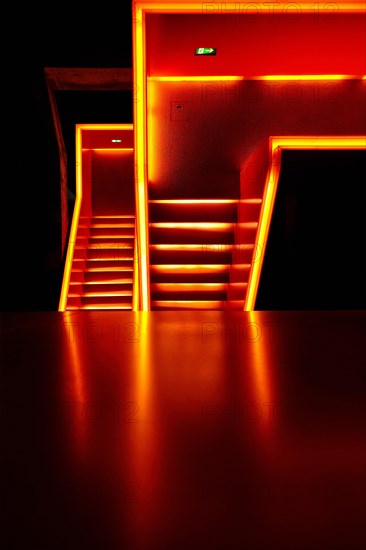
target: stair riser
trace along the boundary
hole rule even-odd
[[[216,229],[210,230],[189,228],[189,229],[179,227],[175,228],[155,227],[150,227],[150,244],[204,244],[230,244],[234,243],[234,231],[230,230],[222,230]]]
[[[74,258],[84,260],[107,260],[112,261],[133,260],[134,256],[134,250],[130,248],[126,248],[122,246],[117,246],[110,249],[97,248],[86,249],[82,248],[74,250]]]
[[[133,227],[116,228],[102,227],[91,227],[89,231],[90,233],[90,237],[109,236],[113,236],[117,237],[122,236],[129,236],[133,238],[135,233],[135,228]]]
[[[132,270],[128,271],[100,271],[102,272],[96,271],[84,271],[84,282],[102,282],[108,281],[108,283],[117,283],[123,281],[132,282],[133,278],[133,271]]]
[[[160,250],[151,246],[150,249],[150,263],[153,264],[230,264],[232,259],[232,255],[231,251],[227,251],[224,246],[219,247],[205,246],[200,247],[200,249],[193,251],[188,251],[184,250],[178,251],[164,250]]]
[[[100,296],[102,297],[69,297],[67,303],[67,307],[80,307],[84,305],[93,306],[99,306],[105,304],[105,305],[116,306],[120,305],[123,306],[129,306],[132,310],[132,296],[112,297]]]
[[[134,242],[134,238],[130,236],[120,236],[116,237],[78,237],[76,241],[76,246],[91,247],[96,248],[101,247],[108,245],[112,248],[122,248],[133,247]]]
[[[228,222],[236,223],[237,219],[237,203],[220,204],[188,203],[190,204],[164,203],[149,203],[149,221],[154,222]]]
[[[226,292],[218,291],[198,291],[194,292],[190,291],[173,291],[168,292],[162,291],[151,291],[151,300],[199,300],[215,300],[226,301]]]
[[[150,280],[152,284],[158,282],[165,283],[203,283],[207,282],[216,283],[229,283],[229,272],[225,273],[196,273],[193,271],[190,273],[185,272],[183,273],[157,273],[151,272],[150,276]]]
[[[93,272],[116,271],[124,271],[129,272],[133,270],[134,266],[134,261],[132,257],[128,259],[120,260],[109,260],[105,259],[89,260],[81,259],[73,262],[73,269],[82,270],[93,270]]]
[[[102,293],[117,292],[132,291],[133,285],[129,282],[124,283],[91,283],[85,284],[81,283],[71,284],[69,288],[70,294],[75,294],[84,295],[90,293]]]

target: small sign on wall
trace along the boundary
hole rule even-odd
[[[216,55],[216,48],[197,48],[195,51],[195,55],[200,55],[209,56]]]

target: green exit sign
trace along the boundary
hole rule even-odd
[[[216,48],[197,48],[195,51],[195,55],[216,55]]]

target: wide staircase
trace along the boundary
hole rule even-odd
[[[106,216],[80,217],[75,244],[66,309],[117,310],[132,310],[134,262],[135,258],[135,216]]]
[[[251,264],[252,263],[261,204],[261,198],[253,198],[245,200],[225,199],[165,199],[149,200],[150,275],[151,310],[178,310],[186,309],[217,310],[230,309],[243,310],[244,306]],[[245,221],[238,222],[238,209],[240,205],[240,220],[245,216]]]

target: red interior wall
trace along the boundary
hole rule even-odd
[[[85,151],[82,151],[82,194],[81,211],[79,215],[89,217],[92,213],[91,188],[92,183],[91,179],[92,177],[91,168],[92,152],[89,150]]]
[[[296,74],[366,74],[366,21],[365,14],[334,14],[330,13],[336,4],[329,5],[329,13],[321,9],[319,13],[304,13],[294,4],[289,4],[287,15],[282,13],[269,15],[269,8],[263,4],[261,15],[245,14],[239,3],[237,14],[210,15],[200,14],[148,14],[146,28],[147,48],[147,75],[261,75]],[[217,47],[217,55],[208,57],[194,56],[194,50],[199,47]]]
[[[345,81],[281,82],[250,81],[205,83],[197,82],[149,82],[148,89],[148,168],[150,198],[199,197],[237,198],[244,193],[248,196],[258,194],[258,185],[264,182],[268,160],[268,136],[273,135],[339,135],[364,134],[366,126],[366,80]],[[176,105],[182,105],[183,109],[176,110]]]
[[[99,215],[135,215],[134,180],[134,155],[133,151],[94,151],[92,153],[92,211],[94,216]]]

